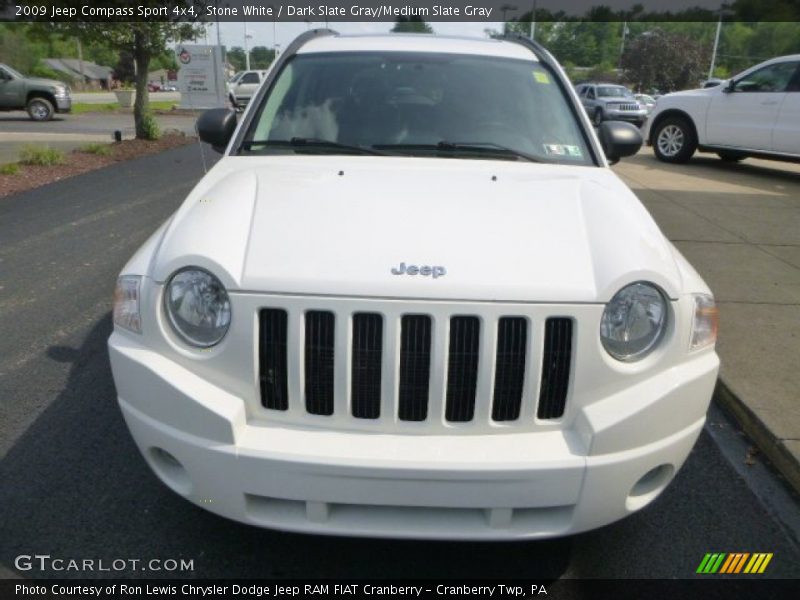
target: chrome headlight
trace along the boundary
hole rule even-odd
[[[231,307],[229,297],[222,283],[213,274],[197,267],[188,267],[173,274],[167,285],[164,298],[165,309],[171,328],[188,344],[202,348],[208,348],[220,342],[227,333],[231,320]]]
[[[644,282],[637,282],[622,288],[606,306],[601,320],[600,335],[602,343],[606,351],[617,360],[628,362],[640,360],[656,347],[665,330],[667,318],[667,302],[659,289],[652,284]]]

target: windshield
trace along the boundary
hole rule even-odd
[[[622,86],[598,86],[597,91],[598,97],[633,97],[633,94],[626,88]]]
[[[351,153],[355,147],[390,154],[443,157],[503,159],[592,164],[580,126],[553,74],[538,62],[471,55],[414,53],[359,53],[298,54],[283,68],[247,131],[240,152],[277,153],[306,152]]]
[[[26,77],[14,69],[7,65],[3,65],[3,68],[11,75],[16,78],[19,78],[23,79]]]

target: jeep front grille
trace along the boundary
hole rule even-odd
[[[561,417],[564,411],[568,387],[570,366],[572,351],[572,320],[565,318],[548,318],[546,324],[544,350],[542,364],[540,393],[537,413],[538,419],[552,419]]]
[[[374,419],[380,417],[381,383],[382,355],[382,315],[375,313],[358,313],[353,316],[353,327],[351,383],[351,391],[352,413],[355,418]]]
[[[429,390],[431,351],[431,318],[426,315],[404,315],[401,320],[401,336],[399,374],[399,407],[398,416],[400,420],[409,421],[423,421],[427,418]]]
[[[458,316],[451,318],[450,325],[446,405],[446,420],[452,422],[468,422],[473,419],[474,413],[478,372],[480,337],[480,323],[478,318],[473,316]]]
[[[286,350],[287,344],[287,313],[283,310],[262,310],[260,321],[260,383],[262,402],[265,407],[277,410],[288,410],[287,370]]]
[[[516,317],[503,317],[499,320],[498,329],[497,356],[492,413],[492,420],[497,421],[514,421],[519,417],[525,371],[527,339],[527,322],[524,318]]]
[[[547,317],[535,327],[531,317],[472,314],[452,314],[446,317],[423,314],[387,314],[365,311],[346,313],[321,310],[289,311],[264,307],[259,314],[259,376],[262,406],[274,414],[302,410],[305,414],[365,424],[378,421],[382,424],[421,423],[458,426],[493,423],[511,426],[525,422],[560,419],[564,414],[568,396],[573,348],[573,319],[562,317]]]
[[[305,316],[305,397],[306,409],[310,414],[325,415],[333,415],[334,407],[334,364],[335,318],[333,312],[323,311],[308,311]]]

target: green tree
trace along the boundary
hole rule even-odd
[[[397,17],[397,19],[391,31],[393,32],[410,33],[433,33],[434,31],[431,26],[419,17],[414,16],[406,17]]]
[[[250,52],[250,61],[252,69],[267,69],[275,58],[275,50],[264,46],[254,46]]]
[[[626,46],[621,62],[626,78],[636,89],[643,91],[658,90],[662,93],[696,86],[704,76],[709,63],[709,50],[705,44],[685,35],[667,32],[659,28],[655,28],[632,39]]]
[[[233,67],[236,72],[246,69],[246,59],[244,50],[240,47],[231,47],[226,54],[227,60]]]
[[[147,139],[151,132],[148,123],[149,110],[148,75],[153,59],[167,52],[169,43],[192,39],[203,33],[205,29],[201,24],[181,22],[110,22],[96,23],[92,22],[38,23],[39,31],[45,35],[60,35],[64,37],[79,37],[84,43],[93,44],[102,43],[120,53],[128,52],[132,55],[136,70],[135,84],[136,96],[134,107],[134,119],[137,138]],[[148,2],[154,6],[182,5],[180,0],[173,2]]]

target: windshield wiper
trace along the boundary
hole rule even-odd
[[[376,155],[383,155],[386,154],[376,149],[362,146],[343,144],[335,141],[313,138],[294,137],[288,140],[251,140],[242,142],[242,147],[248,150],[255,146],[286,148],[292,149],[337,150],[353,154]]]
[[[385,144],[373,145],[374,149],[407,152],[419,151],[456,152],[477,153],[495,155],[499,154],[510,158],[532,162],[544,162],[542,159],[530,154],[514,149],[490,142],[452,142],[443,140],[435,144]]]

